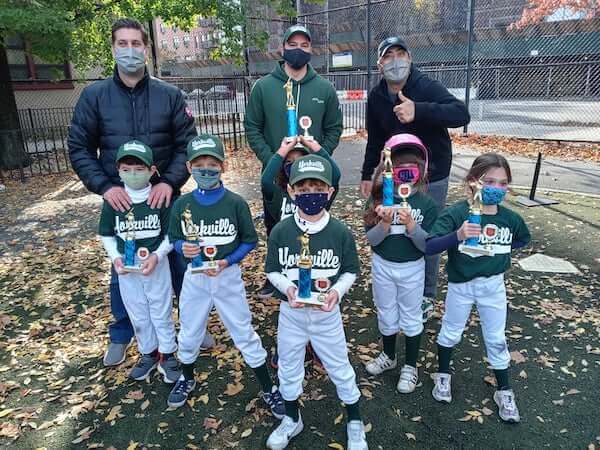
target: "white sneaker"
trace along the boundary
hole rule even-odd
[[[507,390],[497,390],[494,394],[493,398],[499,409],[499,415],[502,420],[506,422],[513,423],[520,422],[520,417],[518,409],[516,404],[513,389]]]
[[[385,352],[382,351],[378,356],[367,364],[365,368],[367,372],[371,375],[379,375],[385,371],[395,369],[397,366],[397,359],[390,359]]]
[[[432,391],[432,395],[435,400],[442,402],[450,403],[452,399],[451,390],[451,375],[444,373],[435,373],[431,375],[431,376],[434,381],[434,387]]]
[[[282,450],[286,448],[292,438],[298,435],[303,429],[303,423],[300,413],[299,415],[299,419],[296,423],[290,416],[285,416],[278,426],[270,435],[267,441],[267,448],[274,450]]]
[[[347,444],[347,450],[368,450],[368,445],[366,439],[366,435],[364,429],[364,425],[362,421],[358,420],[354,420],[347,423],[347,435],[348,439]]]
[[[414,391],[418,382],[418,369],[414,367],[408,365],[404,365],[401,370],[399,380],[397,386],[397,390],[401,393],[410,393]]]

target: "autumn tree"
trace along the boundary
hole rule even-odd
[[[0,167],[12,168],[27,164],[28,157],[20,140],[18,115],[5,48],[6,38],[19,35],[27,44],[28,52],[49,63],[61,63],[67,60],[81,70],[100,66],[108,73],[113,67],[110,42],[110,31],[113,20],[120,17],[132,17],[147,25],[154,17],[160,17],[166,22],[185,30],[195,27],[199,16],[216,18],[216,31],[221,31],[225,34],[214,55],[241,61],[244,45],[263,46],[268,37],[265,30],[255,30],[245,26],[249,2],[266,4],[277,14],[291,17],[295,16],[295,3],[289,0],[0,0],[0,99]]]
[[[540,22],[560,10],[563,9],[574,15],[580,14],[584,19],[593,19],[600,11],[600,0],[530,0],[528,4],[523,11],[520,19],[510,27],[520,29]]]

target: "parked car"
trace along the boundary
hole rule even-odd
[[[204,93],[204,98],[208,100],[235,99],[235,91],[231,87],[224,85],[217,85],[214,86]]]
[[[198,98],[202,98],[204,95],[205,94],[203,90],[199,88],[197,88],[193,90],[186,95],[186,99],[191,100],[197,100]]]

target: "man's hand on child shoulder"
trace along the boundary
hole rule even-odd
[[[141,270],[143,275],[150,275],[154,270],[158,263],[158,257],[156,253],[151,253],[149,257],[142,263]]]
[[[305,306],[303,303],[296,302],[296,295],[297,289],[294,285],[294,287],[289,287],[286,292],[287,298],[289,303],[292,308],[301,308]]]
[[[325,303],[321,308],[323,311],[328,312],[332,311],[336,305],[339,301],[339,297],[338,293],[335,289],[331,289],[327,294],[326,298]]]

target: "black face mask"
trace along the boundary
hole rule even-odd
[[[309,62],[311,58],[311,54],[299,48],[292,49],[284,49],[283,58],[294,70],[298,70],[304,66]]]

